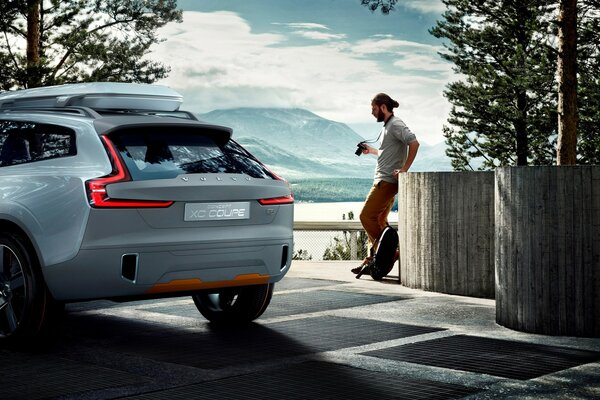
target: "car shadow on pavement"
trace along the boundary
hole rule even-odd
[[[394,379],[386,375],[326,361],[319,353],[329,347],[320,343],[319,335],[295,337],[293,332],[300,332],[301,321],[270,324],[253,323],[238,327],[218,327],[199,318],[197,324],[182,326],[136,319],[134,309],[131,317],[112,315],[102,310],[66,313],[62,322],[52,336],[27,348],[0,348],[3,363],[0,367],[0,385],[3,389],[3,399],[42,399],[68,397],[72,398],[85,397],[101,399],[119,397],[145,398],[145,393],[151,393],[152,398],[173,398],[179,395],[189,398],[246,398],[256,396],[263,398],[317,398],[330,397],[334,394],[349,398],[392,398],[393,384],[381,385],[381,380]],[[35,379],[31,379],[31,371],[35,371]]]

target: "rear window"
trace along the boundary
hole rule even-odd
[[[63,157],[76,155],[75,134],[72,130],[61,126],[31,122],[15,121],[0,121],[0,167],[27,163]]]
[[[153,132],[133,130],[110,135],[111,141],[115,144],[128,169],[133,180],[140,180],[172,178],[182,174],[209,173],[226,173],[245,174],[251,177],[266,179],[274,179],[273,174],[242,147],[231,139],[220,137],[218,133],[210,131],[202,132],[195,131],[189,132]]]

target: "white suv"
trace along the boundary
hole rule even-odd
[[[181,96],[167,87],[134,84],[94,83],[40,88],[0,94],[0,338],[7,339],[32,336],[42,332],[65,302],[105,298],[131,299],[191,295],[200,312],[211,321],[222,323],[247,322],[259,317],[269,304],[275,282],[279,281],[290,268],[293,242],[293,197],[288,184],[266,167],[231,138],[232,129],[200,123],[191,113],[179,111]]]

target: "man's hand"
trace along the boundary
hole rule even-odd
[[[397,180],[399,175],[401,173],[407,172],[406,170],[402,169],[396,169],[393,171],[393,175]]]
[[[363,144],[363,149],[362,154],[371,154],[378,155],[378,151],[377,149],[366,144]]]

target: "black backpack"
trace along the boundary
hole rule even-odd
[[[372,256],[372,259],[367,263],[366,263],[356,277],[358,280],[363,274],[368,273],[375,280],[382,280],[392,269],[397,257],[397,252],[399,241],[398,235],[395,229],[388,225],[384,229],[377,242],[377,248]]]

